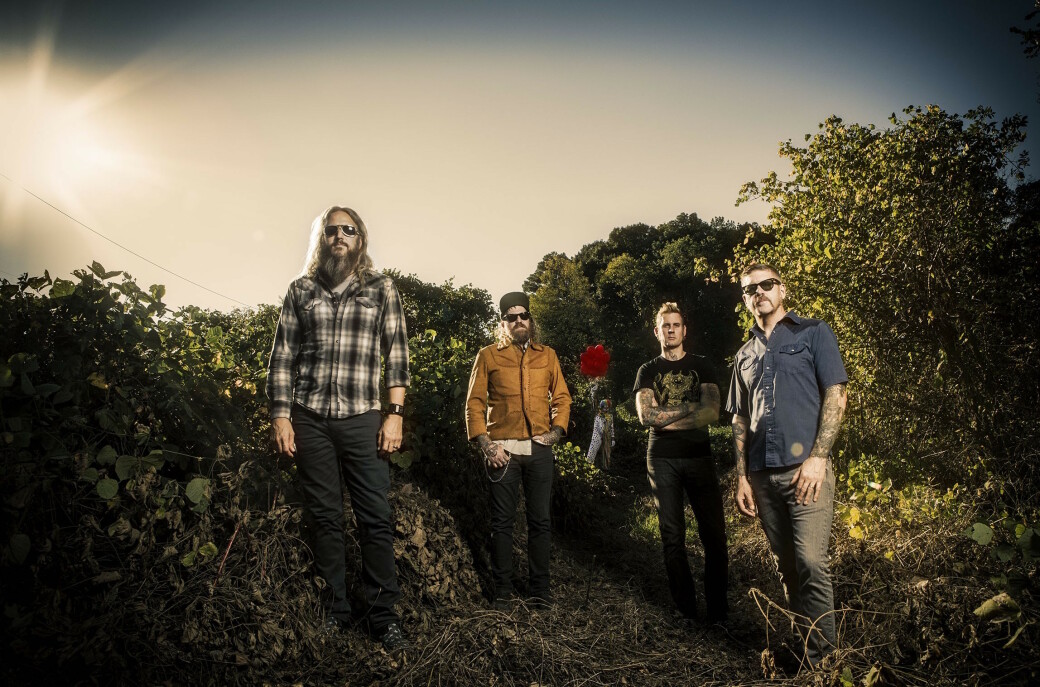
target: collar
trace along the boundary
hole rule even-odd
[[[525,351],[529,348],[536,351],[541,351],[545,346],[541,344],[532,342],[529,341],[526,345],[520,348]],[[507,343],[499,342],[496,345],[496,349],[500,351],[516,345],[511,342]]]
[[[354,273],[349,274],[346,280],[346,287],[340,296],[346,297],[360,291],[367,285],[374,280],[377,274],[374,270],[363,270],[360,280]],[[330,286],[324,280],[317,276],[310,280],[327,294],[333,297],[337,295],[334,289],[336,285]]]
[[[786,320],[790,321],[794,325],[801,325],[804,320],[793,311],[789,310],[785,314],[777,324],[778,325]],[[747,338],[763,336],[764,338],[764,332],[756,322],[751,328],[747,330]]]

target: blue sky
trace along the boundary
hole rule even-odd
[[[0,236],[0,269],[5,277],[24,271],[64,274],[95,259],[111,269],[127,269],[143,283],[166,283],[170,303],[222,308],[279,300],[288,280],[301,269],[309,222],[325,206],[343,202],[359,210],[371,229],[376,265],[414,273],[426,280],[476,284],[497,295],[516,288],[547,251],[573,252],[619,225],[666,222],[682,211],[743,221],[764,219],[767,207],[733,204],[741,183],[788,169],[777,153],[779,141],[799,141],[830,114],[882,126],[906,105],[936,104],[953,113],[988,104],[1001,118],[1017,112],[1030,115],[1029,144],[1037,139],[1040,61],[1027,61],[1010,26],[1022,24],[1032,2],[796,3],[541,2],[221,3],[195,1],[171,5],[121,2],[50,3],[0,10],[0,169]],[[23,191],[29,190],[97,231],[228,298],[189,285],[106,242]]]

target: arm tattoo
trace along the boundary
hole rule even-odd
[[[838,384],[827,388],[824,393],[820,419],[815,442],[810,456],[825,457],[829,456],[840,426],[846,405],[846,384]]]
[[[650,426],[658,428],[664,427],[690,414],[696,408],[697,404],[685,403],[674,406],[663,408],[654,404],[653,393],[652,389],[644,388],[637,393],[637,410],[639,411],[640,421],[643,426]]]
[[[476,437],[478,443],[481,451],[486,457],[494,456],[497,452],[497,445],[491,441],[489,435],[485,433]]]
[[[696,426],[701,427],[705,427],[719,420],[719,411],[721,404],[720,393],[717,384],[701,384],[701,390],[700,401],[695,406],[696,422]]]
[[[736,459],[736,469],[738,477],[747,475],[747,448],[746,444],[749,427],[749,419],[734,414],[732,420],[733,440]]]

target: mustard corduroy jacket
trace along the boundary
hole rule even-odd
[[[570,415],[571,396],[561,370],[556,352],[547,346],[531,342],[525,351],[516,345],[495,344],[482,348],[476,357],[469,382],[466,406],[466,421],[468,436],[471,440],[487,431],[492,440],[509,439],[525,439],[548,432],[552,426],[558,426],[566,433]]]

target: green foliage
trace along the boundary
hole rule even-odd
[[[456,287],[450,279],[440,286],[424,282],[414,275],[404,275],[393,269],[384,271],[393,280],[401,295],[408,331],[412,337],[431,330],[460,341],[468,349],[476,350],[488,341],[498,322],[497,311],[487,290],[468,285]]]
[[[1018,558],[1027,564],[1040,560],[1040,524],[1023,522],[1023,518],[1007,516],[1002,518],[995,523],[975,522],[962,532],[962,536],[972,540],[978,545],[988,548],[990,556],[1002,563],[1008,563]]]
[[[0,282],[0,327],[6,333],[0,345],[0,416],[4,433],[0,448],[0,493],[18,516],[6,519],[2,533],[15,563],[29,563],[46,554],[57,532],[75,523],[73,513],[86,511],[110,535],[140,546],[146,529],[159,523],[168,534],[208,509],[209,478],[191,476],[210,468],[216,460],[248,445],[253,438],[246,428],[259,424],[256,386],[262,379],[258,341],[269,347],[270,312],[221,314],[188,308],[171,314],[161,300],[163,287],[139,288],[129,275],[96,264],[74,273],[78,281],[24,276],[16,283]],[[37,509],[35,517],[21,517],[32,507]],[[50,500],[61,507],[40,510]],[[189,479],[186,499],[180,484]]]
[[[825,121],[804,148],[785,142],[779,152],[793,164],[788,181],[772,173],[760,182],[745,184],[739,200],[760,199],[772,204],[768,225],[750,233],[749,245],[736,247],[734,266],[757,260],[773,263],[783,272],[790,304],[801,314],[825,319],[836,331],[851,379],[848,425],[859,442],[872,451],[912,462],[927,454],[929,470],[957,476],[964,451],[984,450],[989,456],[1015,456],[1014,469],[1020,469],[1023,456],[1036,456],[1036,424],[1025,420],[1023,409],[1037,407],[1040,387],[1035,360],[1040,310],[1030,290],[1008,286],[1033,283],[1037,279],[1036,252],[1040,245],[1040,225],[1022,187],[1016,193],[1009,180],[1021,179],[1026,155],[1015,153],[1024,139],[1025,118],[1016,116],[998,123],[989,109],[972,110],[962,117],[935,108],[906,108],[906,121],[893,116],[888,130],[846,123],[836,116]]]
[[[557,471],[562,478],[575,478],[583,480],[590,479],[600,471],[588,462],[585,450],[571,441],[557,443],[553,448]]]
[[[637,367],[659,353],[659,345],[653,334],[655,310],[665,301],[678,301],[688,319],[687,350],[706,356],[716,369],[722,389],[728,378],[725,362],[739,346],[742,339],[733,306],[740,301],[736,286],[722,278],[735,246],[745,238],[747,228],[718,218],[706,223],[693,214],[683,214],[657,227],[641,224],[613,229],[607,239],[584,245],[572,259],[558,252],[548,253],[525,282],[525,288],[532,290],[532,308],[540,326],[543,341],[558,351],[575,400],[576,437],[584,441],[591,431],[591,409],[587,404],[588,382],[578,375],[578,358],[587,345],[602,343],[612,354],[611,366],[599,397],[612,396],[616,408],[635,414],[631,390]],[[617,423],[618,453],[637,448],[646,441],[637,421]]]
[[[836,466],[842,466],[836,480],[835,518],[851,540],[878,545],[884,558],[891,560],[895,554],[894,547],[900,543],[902,535],[912,527],[935,521],[953,522],[963,518],[967,508],[968,494],[959,484],[946,488],[937,488],[925,481],[913,481],[898,487],[888,475],[895,468],[879,457],[860,454],[858,458],[850,458],[840,451],[835,459]]]
[[[455,464],[470,450],[464,424],[464,404],[468,381],[476,351],[454,337],[444,338],[432,329],[411,337],[409,345],[412,378],[405,420],[405,450],[396,462],[402,467],[408,467],[418,460],[432,463],[430,470],[443,470],[446,464]]]
[[[531,310],[542,339],[556,350],[566,377],[569,381],[578,378],[580,354],[591,344],[601,343],[603,339],[599,330],[600,316],[591,285],[575,263],[564,255],[554,254],[545,257],[540,265],[540,286],[531,296]]]

